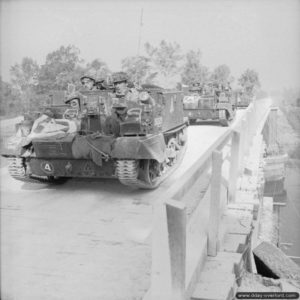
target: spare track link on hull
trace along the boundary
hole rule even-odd
[[[46,176],[39,176],[35,175],[27,174],[26,173],[24,158],[22,157],[9,157],[8,160],[9,164],[8,168],[10,176],[19,181],[31,183],[53,183],[54,181],[53,179]]]

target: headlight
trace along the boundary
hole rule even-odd
[[[140,92],[139,95],[139,100],[144,101],[145,101],[149,100],[150,96],[148,92],[144,91],[142,92]]]

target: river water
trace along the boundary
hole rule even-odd
[[[286,192],[286,206],[281,206],[279,209],[279,243],[281,250],[285,252],[288,256],[299,257],[299,259],[294,259],[300,266],[300,164],[300,160],[290,160],[287,165],[285,182],[284,184]]]

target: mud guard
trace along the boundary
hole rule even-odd
[[[154,159],[161,163],[166,159],[166,154],[165,152],[166,146],[163,134],[159,134],[148,137],[121,137],[117,138],[113,146],[112,153],[112,158],[123,159]]]
[[[217,105],[217,109],[223,109],[227,111],[228,111],[229,115],[229,120],[233,119],[233,118],[235,114],[235,112],[232,107],[232,104],[228,103],[218,103]]]

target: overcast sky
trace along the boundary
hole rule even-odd
[[[21,0],[1,0],[1,74],[4,80],[9,80],[9,70],[12,65],[19,62],[26,56],[35,59],[39,64],[43,64],[48,53],[57,49],[62,45],[74,45],[80,49],[82,58],[87,62],[99,57],[114,71],[120,70],[121,58],[137,54],[141,10],[143,9],[142,46],[146,41],[156,46],[162,39],[179,43],[183,51],[200,49],[202,53],[202,63],[212,69],[220,64],[228,64],[235,79],[247,68],[258,70],[263,88],[267,90],[285,87],[299,87],[300,83],[300,0],[200,0],[146,1],[112,0],[108,1],[78,0],[45,1]],[[145,54],[143,45],[139,54]]]

